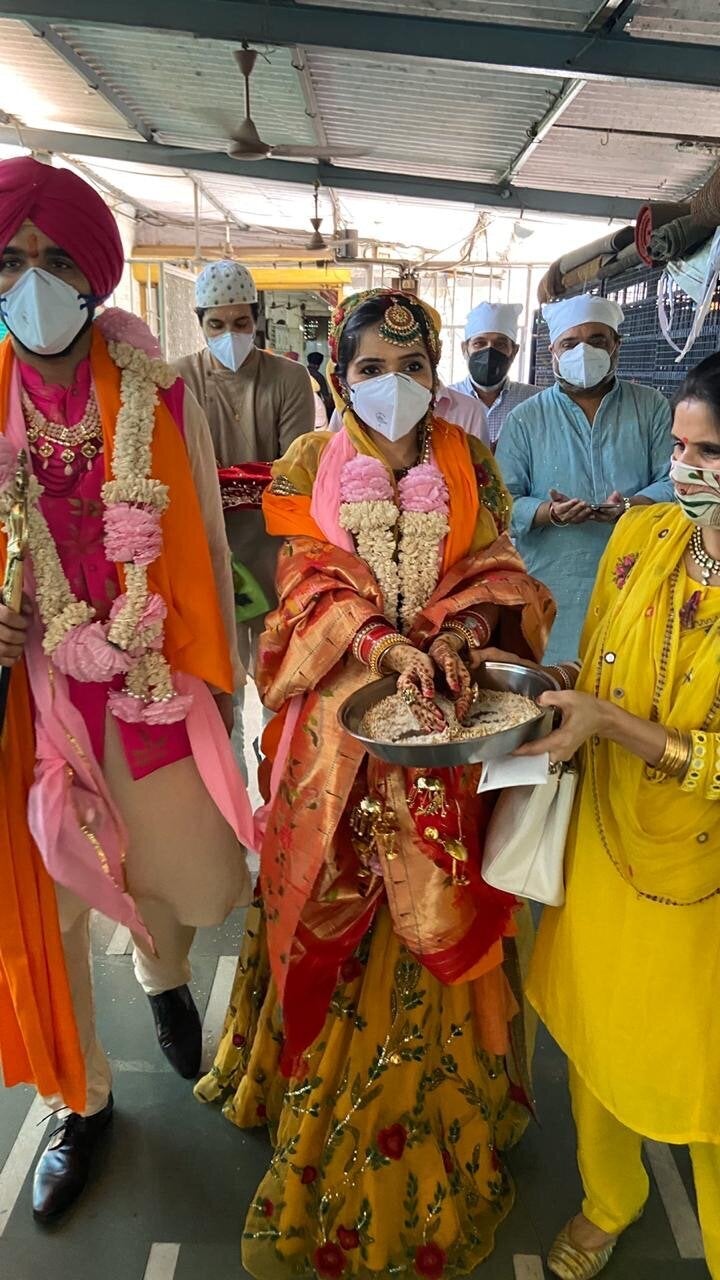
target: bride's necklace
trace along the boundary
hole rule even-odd
[[[709,586],[711,577],[720,576],[720,559],[716,559],[709,555],[705,548],[701,527],[696,527],[691,539],[689,548],[691,559],[700,570],[704,587]]]
[[[419,456],[416,462],[407,467],[392,471],[396,481],[404,479],[415,466],[429,464],[431,456],[432,430],[432,420],[424,423],[419,434]]]
[[[43,468],[47,468],[50,460],[54,455],[56,447],[60,447],[60,455],[66,475],[71,476],[78,451],[86,461],[89,471],[102,448],[102,429],[97,401],[92,390],[83,417],[75,426],[69,427],[49,421],[34,404],[27,393],[23,390],[22,403],[30,452],[41,459]]]

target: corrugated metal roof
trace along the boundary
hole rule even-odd
[[[138,28],[82,26],[56,27],[66,41],[106,77],[116,91],[124,93],[162,142],[211,150],[223,149],[244,116],[244,84],[233,57],[234,43],[197,39],[183,34],[149,32]],[[251,81],[252,113],[263,139],[271,143],[316,143],[315,131],[307,115],[298,76],[292,65],[291,50],[274,48],[266,58],[259,58]]]
[[[666,134],[720,137],[720,90],[643,83],[593,81],[588,83],[563,114],[561,124],[600,130],[607,129],[651,132],[660,135]]]
[[[606,195],[645,199],[680,199],[697,188],[716,164],[711,157],[693,152],[678,151],[676,143],[661,137],[649,139],[564,129],[561,125],[554,128],[529,159],[521,172],[519,183],[523,186],[591,193],[601,191]]]
[[[353,0],[353,7],[380,12],[391,12],[485,23],[519,25],[581,30],[585,27],[599,7],[598,0],[556,0],[552,3],[534,3],[530,0],[456,0],[452,4],[445,0],[376,0]],[[341,0],[299,0],[300,4],[318,4],[328,7],[344,7]]]
[[[131,138],[137,140],[139,136],[113,107],[108,104],[48,45],[22,22],[0,18],[0,108],[29,127],[48,127],[63,131]]]
[[[366,164],[373,168],[493,181],[501,175],[526,140],[528,128],[545,113],[562,87],[560,79],[476,68],[457,69],[446,64],[409,58],[371,57],[365,54],[309,49],[308,63],[322,120],[331,145],[355,145],[365,140],[372,149]]]
[[[640,37],[710,44],[720,44],[720,13],[717,0],[640,0],[628,29],[631,34]]]

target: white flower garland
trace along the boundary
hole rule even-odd
[[[435,590],[440,576],[442,543],[449,530],[448,520],[444,513],[435,511],[427,512],[402,511],[400,515],[400,538],[398,552],[399,583],[401,602],[400,616],[404,633],[409,631],[416,616],[425,606]]]
[[[116,423],[111,480],[103,485],[102,494],[107,516],[116,516],[121,539],[124,535],[123,521],[127,515],[127,554],[123,556],[126,588],[107,624],[94,623],[94,609],[74,596],[64,572],[53,537],[38,503],[43,491],[34,476],[30,479],[28,527],[30,553],[35,579],[38,610],[44,627],[43,651],[70,674],[85,670],[84,679],[96,678],[87,674],[88,640],[103,649],[102,658],[125,673],[124,690],[110,695],[111,710],[123,720],[170,723],[185,716],[190,700],[175,693],[170,667],[162,652],[163,626],[157,615],[148,623],[142,621],[151,603],[148,590],[147,567],[161,552],[160,517],[169,504],[168,487],[150,476],[158,387],[169,388],[176,379],[170,367],[128,343],[109,342],[107,351],[121,372],[121,404]],[[132,527],[132,516],[139,514],[150,521],[151,532],[158,537],[142,543]],[[0,494],[0,516],[9,510],[9,490]]]
[[[387,619],[407,633],[418,613],[427,603],[436,588],[440,576],[442,543],[449,530],[448,520],[444,513],[436,511],[425,512],[403,511],[392,501],[343,502],[340,507],[339,518],[341,526],[353,534],[358,555],[368,564],[382,591]]]
[[[400,592],[399,566],[395,559],[396,547],[396,528],[399,512],[394,502],[384,500],[351,502],[341,504],[339,516],[341,526],[353,534],[358,554],[370,567],[382,591],[387,618],[396,626],[398,622],[398,599]]]

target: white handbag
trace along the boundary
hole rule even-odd
[[[482,877],[489,885],[519,897],[526,898],[546,905],[559,906],[564,903],[564,859],[566,842],[579,775],[573,766],[561,765],[551,766],[551,775],[547,782],[533,786],[515,786],[503,791],[493,812],[486,835],[482,869]]]

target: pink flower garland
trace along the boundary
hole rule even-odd
[[[342,504],[349,503],[393,501],[394,497],[392,485],[387,470],[379,459],[366,455],[359,454],[345,463],[342,469],[340,487],[340,500]]]
[[[449,514],[449,496],[447,486],[443,475],[434,463],[421,463],[411,469],[398,485],[401,509],[406,512]]]

